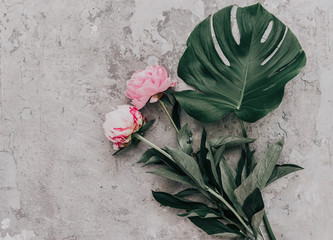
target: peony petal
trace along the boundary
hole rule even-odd
[[[157,94],[156,94],[151,97],[149,102],[152,103],[154,103],[158,101],[163,95],[163,93],[159,93]]]
[[[135,72],[127,83],[127,90],[124,94],[132,100],[132,104],[136,106],[139,109],[143,108],[150,98],[150,102],[156,102],[161,96],[153,96],[160,94],[166,90],[170,87],[174,85],[174,84],[168,76],[167,72],[165,68],[159,65],[155,65],[153,66],[149,66],[144,70]]]

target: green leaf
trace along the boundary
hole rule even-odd
[[[242,149],[242,153],[239,161],[238,162],[237,170],[236,175],[236,186],[238,187],[241,183],[247,176],[246,169],[246,162],[245,151],[246,150]]]
[[[148,149],[142,156],[138,162],[139,163],[144,163],[143,167],[151,164],[159,164],[163,162],[164,163],[169,166],[177,172],[177,173],[182,174],[183,172],[178,166],[178,165],[171,160],[155,149],[151,148],[152,149]]]
[[[204,181],[199,168],[198,164],[195,159],[182,151],[178,149],[173,149],[167,148],[167,151],[175,162],[187,176],[191,178],[198,186],[204,189],[206,188]]]
[[[191,211],[195,209],[206,207],[207,207],[205,204],[198,202],[191,201],[186,199],[174,196],[168,193],[162,192],[158,192],[152,191],[153,196],[157,202],[159,202],[161,205],[184,210]]]
[[[206,171],[209,173],[208,178],[212,184],[216,186],[216,188],[221,189],[222,189],[222,187],[219,175],[217,171],[217,168],[219,164],[219,159],[215,158],[214,159],[214,154],[209,142],[210,141],[206,141],[205,146],[208,151],[207,154],[207,161],[211,164],[207,165]],[[224,146],[222,146],[221,149],[224,148]]]
[[[124,148],[122,148],[118,150],[112,154],[114,156],[129,150],[130,149],[135,146],[139,143],[139,139],[138,141],[135,137],[134,140],[133,138],[129,145]]]
[[[164,162],[157,156],[154,156],[148,160],[142,167],[143,167],[154,164],[160,164]]]
[[[203,207],[192,210],[182,214],[178,214],[178,216],[185,217],[192,217],[209,218],[219,218],[221,217],[217,211],[213,209],[206,206],[207,207]]]
[[[260,223],[261,223],[263,218],[264,212],[264,204],[261,193],[259,189],[260,188],[256,188],[245,200],[242,208],[247,217],[250,221],[250,224],[256,236],[258,235]]]
[[[153,119],[149,121],[144,124],[137,132],[139,134],[141,134],[148,130],[152,125],[155,121],[155,119]]]
[[[253,171],[241,184],[234,192],[240,204],[243,205],[245,200],[256,188],[263,189],[266,184],[272,173],[276,163],[281,153],[283,145],[283,141],[279,141],[278,143],[274,144],[268,149],[263,158],[258,162]]]
[[[170,107],[172,107],[172,103],[171,103],[170,99],[166,93],[163,93],[162,97],[159,99],[161,101],[166,105]]]
[[[209,140],[210,145],[215,148],[217,148],[223,145],[225,145],[225,147],[232,147],[241,145],[247,143],[252,143],[256,140],[254,139],[241,137],[235,136],[222,136]]]
[[[238,202],[237,198],[234,193],[234,190],[237,188],[236,183],[236,174],[234,171],[227,162],[226,160],[220,152],[218,149],[215,156],[219,158],[220,158],[219,165],[221,176],[221,180],[223,189],[226,194],[236,209],[239,214],[244,217],[245,216],[242,210],[241,206]]]
[[[208,151],[206,148],[205,143],[206,145],[207,135],[205,129],[203,129],[201,137],[200,147],[199,158],[199,166],[201,170],[204,180],[207,183],[209,180],[209,175],[208,171],[210,168],[209,163],[207,160],[207,155]]]
[[[172,119],[174,122],[177,128],[179,129],[181,128],[180,119],[180,107],[178,101],[175,101],[174,105],[172,109]]]
[[[189,189],[186,189],[182,191],[181,191],[174,195],[176,197],[182,198],[185,197],[197,194],[201,194],[199,193],[201,192],[196,189],[192,188],[187,188]]]
[[[148,162],[151,158],[158,154],[157,151],[158,153],[158,151],[152,148],[151,149],[147,149],[141,157],[139,161],[136,163],[144,163]]]
[[[193,184],[190,178],[187,176],[182,175],[173,170],[174,169],[168,168],[160,168],[150,171],[147,172],[153,174],[154,174],[171,180],[179,182],[185,184],[193,185]]]
[[[216,219],[208,219],[210,218],[203,219],[199,217],[189,217],[189,220],[198,227],[200,228],[208,234],[211,235],[219,236],[224,237],[239,237],[240,235],[239,233],[224,224],[220,221]]]
[[[190,154],[192,151],[192,133],[189,127],[188,123],[186,123],[180,130],[177,137],[178,141],[178,144],[181,150],[182,149],[185,153]]]
[[[246,155],[247,162],[246,163],[247,168],[246,170],[247,176],[252,172],[256,165],[257,164],[254,158],[254,156],[255,150],[251,151],[249,151]]]
[[[192,32],[187,41],[187,48],[180,60],[178,67],[178,76],[190,85],[199,91],[189,90],[174,93],[175,97],[185,111],[193,117],[203,122],[210,122],[219,120],[229,112],[233,112],[241,119],[248,122],[254,122],[263,117],[273,110],[278,107],[283,97],[285,84],[297,75],[306,64],[306,56],[294,34],[279,20],[273,15],[267,11],[258,3],[244,8],[238,7],[236,17],[240,35],[240,43],[238,44],[233,37],[231,25],[231,10],[233,6],[226,7],[201,22]],[[211,29],[213,29],[218,44],[228,62],[222,60],[215,47]],[[272,21],[272,29],[266,40],[262,41],[265,31]]]
[[[275,167],[269,179],[266,184],[266,186],[278,179],[290,173],[298,171],[303,169],[302,167],[292,164],[285,164],[281,165],[275,165]]]

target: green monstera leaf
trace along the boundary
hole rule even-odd
[[[226,7],[200,23],[193,31],[187,41],[187,48],[179,62],[178,71],[179,77],[199,91],[189,90],[175,93],[175,97],[184,110],[193,117],[203,122],[209,122],[218,120],[228,113],[233,112],[241,119],[248,122],[255,122],[279,106],[283,97],[285,84],[297,75],[306,64],[306,56],[294,34],[279,20],[273,15],[267,11],[258,3],[244,8],[238,7],[236,11],[236,22],[238,26],[240,38],[238,44],[232,30],[232,6]]]

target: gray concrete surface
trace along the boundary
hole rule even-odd
[[[178,61],[185,48],[185,40],[195,25],[215,11],[231,4],[248,5],[257,1],[227,0],[122,0],[67,0],[1,0],[0,5],[0,165],[0,240],[7,240],[136,240],[146,239],[171,240],[188,239],[199,240],[216,239],[195,228],[188,220],[175,216],[179,211],[160,207],[151,196],[151,189],[174,192],[181,187],[171,182],[148,174],[136,162],[146,148],[143,144],[117,157],[112,157],[112,145],[104,138],[102,127],[105,113],[114,109],[117,105],[130,102],[124,95],[125,83],[133,72],[150,64],[159,63],[165,66],[173,79],[177,79],[176,70]],[[269,218],[279,240],[331,240],[333,233],[333,158],[333,119],[332,40],[333,4],[331,0],[267,0],[260,2],[291,28],[300,41],[308,57],[308,63],[300,75],[287,85],[285,97],[279,108],[255,124],[247,124],[250,136],[258,138],[256,145],[259,156],[269,144],[285,136],[286,144],[280,161],[302,165],[305,170],[286,177],[265,190],[265,201]],[[156,118],[157,122],[147,136],[161,146],[165,144],[172,145],[175,135],[158,105],[151,104],[142,111],[149,118]],[[231,115],[215,124],[205,124],[210,136],[226,133],[240,134],[238,123]],[[190,122],[196,133],[200,132],[200,124],[194,121]],[[185,84],[180,83],[178,89],[184,88]]]

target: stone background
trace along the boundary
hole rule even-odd
[[[111,145],[104,137],[102,127],[104,114],[129,101],[124,95],[126,82],[134,71],[156,63],[164,65],[173,79],[177,79],[176,73],[177,63],[185,48],[185,40],[196,24],[219,9],[234,4],[244,6],[257,2],[250,0],[171,0],[167,1],[157,0],[1,0],[0,5],[0,162],[0,240],[43,240],[139,240],[144,239],[173,240],[186,239],[201,240],[216,239],[195,228],[188,220],[175,216],[180,211],[160,207],[151,196],[151,189],[175,192],[181,186],[149,174],[136,163],[146,146],[142,145],[114,158]],[[272,143],[284,136],[286,141],[281,161],[302,165],[306,170],[288,176],[269,186],[265,191],[265,201],[269,218],[278,239],[289,240],[332,239],[333,229],[333,158],[333,87],[332,74],[333,2],[329,0],[262,0],[263,6],[283,21],[297,36],[307,55],[308,63],[299,76],[287,84],[285,97],[279,108],[255,124],[247,125],[249,136],[258,138],[256,145],[258,156]],[[157,122],[146,136],[161,146],[165,144],[174,146],[175,135],[160,107],[152,104],[142,111],[149,118],[156,118]],[[238,122],[231,115],[216,124],[205,124],[210,137],[225,133],[240,134]],[[191,120],[191,127],[197,132],[201,132],[201,124]],[[184,87],[185,83],[179,83],[178,89]]]

